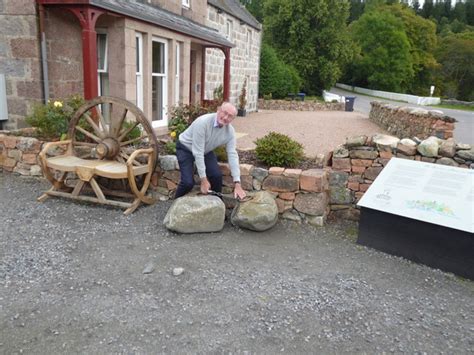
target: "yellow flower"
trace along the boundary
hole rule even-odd
[[[53,105],[55,106],[53,107],[57,107],[61,108],[63,105],[61,101],[55,101]]]
[[[173,130],[170,134],[171,137],[174,138],[176,137],[176,132],[174,131]]]

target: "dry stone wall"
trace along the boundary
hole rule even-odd
[[[435,136],[444,139],[452,138],[456,119],[446,116],[442,111],[434,110],[427,110],[420,108],[405,107],[392,105],[376,101],[371,102],[371,110],[368,118],[373,121],[390,133],[400,138],[407,137],[416,137],[424,139],[430,136]]]
[[[0,169],[5,171],[17,173],[26,176],[41,176],[42,174],[38,156],[44,143],[36,138],[10,135],[0,134]]]
[[[451,138],[444,140],[432,136],[424,140],[400,139],[396,137],[384,135],[376,135],[370,138],[365,136],[352,137],[347,139],[345,144],[335,149],[332,154],[332,163],[329,176],[331,213],[336,216],[344,218],[357,218],[359,213],[356,208],[356,204],[374,181],[392,157],[465,168],[474,169],[474,146],[467,144],[458,144]]]
[[[374,181],[392,157],[452,166],[468,169],[474,169],[474,145],[456,143],[452,138],[445,140],[432,136],[422,141],[414,139],[400,139],[394,136],[376,135],[372,137],[360,136],[348,138],[345,144],[338,147],[332,152],[329,161],[329,166],[306,170],[275,167],[267,169],[247,164],[240,164],[242,186],[250,195],[260,191],[267,191],[274,196],[281,218],[322,226],[328,217],[357,220],[359,215],[356,204]],[[10,172],[30,176],[42,176],[38,155],[45,143],[35,138],[14,135],[4,131],[0,136],[0,171]],[[159,200],[172,199],[181,175],[175,155],[160,156],[156,170],[152,178],[152,191]],[[232,197],[233,184],[228,163],[219,163],[223,176],[223,185],[224,201],[229,209],[234,207],[236,202]],[[47,152],[58,156],[59,152]]]
[[[310,101],[284,100],[270,100],[258,99],[258,108],[265,110],[276,110],[299,111],[344,111],[345,107],[345,103],[331,103]]]

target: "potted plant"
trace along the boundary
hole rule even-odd
[[[245,79],[239,97],[238,112],[238,116],[244,117],[245,115],[246,117],[246,102],[247,104],[246,95],[246,89],[247,79]]]

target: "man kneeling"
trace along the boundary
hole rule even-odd
[[[217,113],[211,113],[200,116],[180,135],[176,145],[176,153],[180,169],[181,178],[176,191],[175,198],[181,197],[190,191],[194,187],[193,168],[193,164],[195,161],[200,181],[200,190],[202,194],[207,194],[210,190],[221,193],[222,189],[222,174],[218,165],[217,158],[213,150],[221,145],[225,145],[232,177],[234,182],[234,198],[242,199],[247,195],[240,185],[240,177],[239,158],[236,149],[236,142],[235,131],[231,124],[237,113],[236,109],[230,102],[225,102],[218,108]]]

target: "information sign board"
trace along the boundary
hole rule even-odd
[[[410,218],[468,232],[474,233],[474,170],[396,158],[392,158],[369,188],[358,203],[359,206]]]

